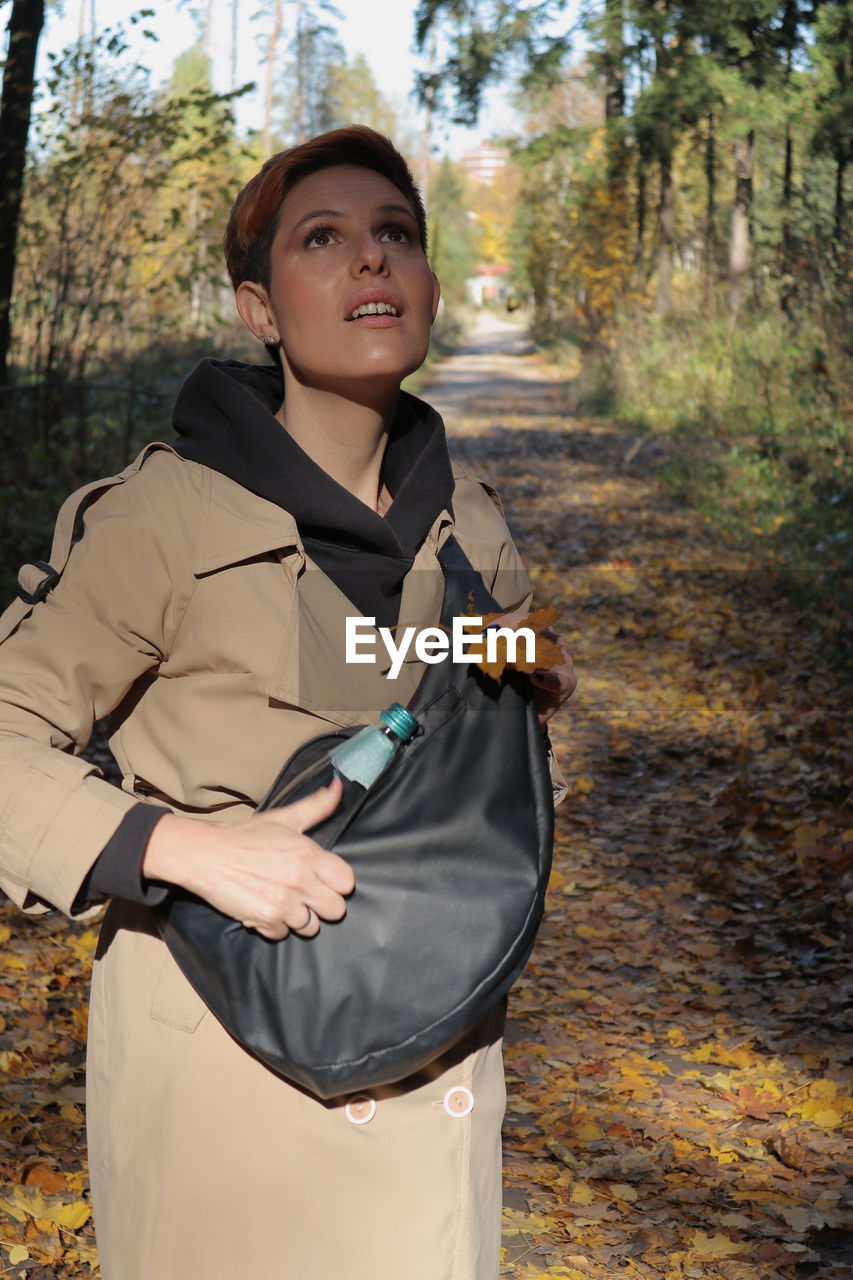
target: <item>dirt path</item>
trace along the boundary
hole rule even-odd
[[[554,736],[572,790],[559,815],[557,858],[547,914],[530,968],[511,997],[508,1041],[509,1099],[506,1129],[505,1277],[722,1277],[726,1280],[848,1276],[853,1253],[846,1233],[851,1148],[842,1135],[849,1113],[851,1044],[842,1012],[849,951],[841,932],[850,895],[849,731],[841,719],[843,690],[815,629],[773,582],[668,497],[658,477],[660,447],[618,425],[568,416],[559,376],[511,325],[484,322],[466,349],[438,367],[423,395],[445,413],[453,451],[498,488],[542,604],[559,604],[579,669],[580,687]]]
[[[541,602],[561,606],[581,685],[553,735],[572,789],[559,814],[556,865],[547,911],[532,962],[513,993],[507,1041],[505,1277],[658,1280],[840,1280],[850,1274],[849,1219],[849,1027],[843,1016],[849,949],[842,932],[851,900],[850,733],[842,718],[843,689],[808,615],[666,495],[658,477],[660,446],[611,423],[570,417],[559,377],[513,324],[485,321],[466,349],[440,366],[424,394],[446,413],[454,450],[499,489]],[[88,1208],[82,1110],[87,981],[96,934],[57,917],[25,924],[7,903],[0,915],[0,1275],[35,1280],[96,1276],[97,1259]]]

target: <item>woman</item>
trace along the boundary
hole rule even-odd
[[[363,723],[394,699],[408,701],[424,667],[405,662],[391,698],[380,668],[348,667],[340,655],[344,618],[356,611],[384,625],[437,618],[443,589],[436,552],[451,530],[503,606],[526,605],[528,585],[493,495],[449,461],[439,416],[398,386],[425,358],[440,291],[427,261],[424,209],[405,163],[385,137],[351,126],[274,156],[239,195],[225,236],[226,258],[241,318],[278,357],[273,368],[204,360],[184,384],[174,411],[174,446],[151,446],[123,473],[73,495],[61,512],[49,570],[26,566],[21,596],[0,623],[0,771],[3,807],[0,883],[20,907],[84,916],[110,897],[95,964],[89,1034],[87,1126],[96,1225],[104,1280],[397,1280],[494,1280],[498,1267],[500,1201],[501,1009],[418,1076],[360,1098],[321,1102],[269,1072],[230,1038],[183,977],[157,934],[149,908],[178,884],[272,940],[295,932],[307,937],[344,914],[354,880],[350,866],[303,834],[338,805],[338,784],[286,808],[256,816],[253,809],[292,750],[332,726]],[[124,789],[110,787],[73,751],[86,743],[95,719],[109,713]],[[569,661],[541,679],[537,696],[543,721],[570,693],[574,684]]]

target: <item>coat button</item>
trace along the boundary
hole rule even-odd
[[[457,1086],[447,1091],[444,1097],[443,1103],[446,1113],[453,1118],[461,1118],[468,1115],[472,1111],[474,1104],[474,1098],[470,1089],[463,1086]]]
[[[345,1113],[348,1120],[355,1125],[363,1125],[372,1120],[376,1112],[377,1105],[375,1100],[367,1095],[359,1095],[349,1100],[345,1107]]]

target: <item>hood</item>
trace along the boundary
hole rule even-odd
[[[454,485],[442,419],[427,403],[402,391],[383,459],[382,477],[394,500],[382,517],[333,479],[300,448],[274,416],[283,399],[283,379],[278,367],[253,365],[231,360],[204,359],[181,387],[172,415],[178,438],[174,448],[183,456],[217,470],[259,496],[280,505],[294,517],[308,554],[367,615],[375,615],[380,625],[393,625],[397,618],[402,581],[429,529],[442,510],[450,506]]]

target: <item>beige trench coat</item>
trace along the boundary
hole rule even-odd
[[[155,445],[122,474],[72,496],[61,512],[50,563],[65,573],[33,611],[16,601],[0,621],[0,887],[27,912],[56,907],[73,916],[80,883],[124,815],[143,795],[182,812],[223,823],[248,816],[294,748],[331,726],[365,722],[392,701],[408,701],[424,668],[413,658],[392,684],[379,665],[350,668],[340,660],[344,618],[355,610],[337,588],[307,561],[292,517],[218,473]],[[177,968],[144,907],[113,899],[103,924],[93,977],[87,1071],[87,1123],[95,1219],[104,1280],[494,1280],[499,1270],[500,1125],[504,1107],[500,1010],[418,1077],[363,1099],[322,1103],[276,1076],[242,1050],[212,1016]],[[486,488],[457,469],[453,509],[437,518],[405,582],[400,621],[423,625],[439,616],[442,587],[435,553],[451,530],[506,607],[526,599],[529,586],[500,513]],[[73,752],[88,740],[94,719],[113,712],[112,748],[124,775],[121,791]],[[21,573],[30,590],[42,575],[31,566]]]

